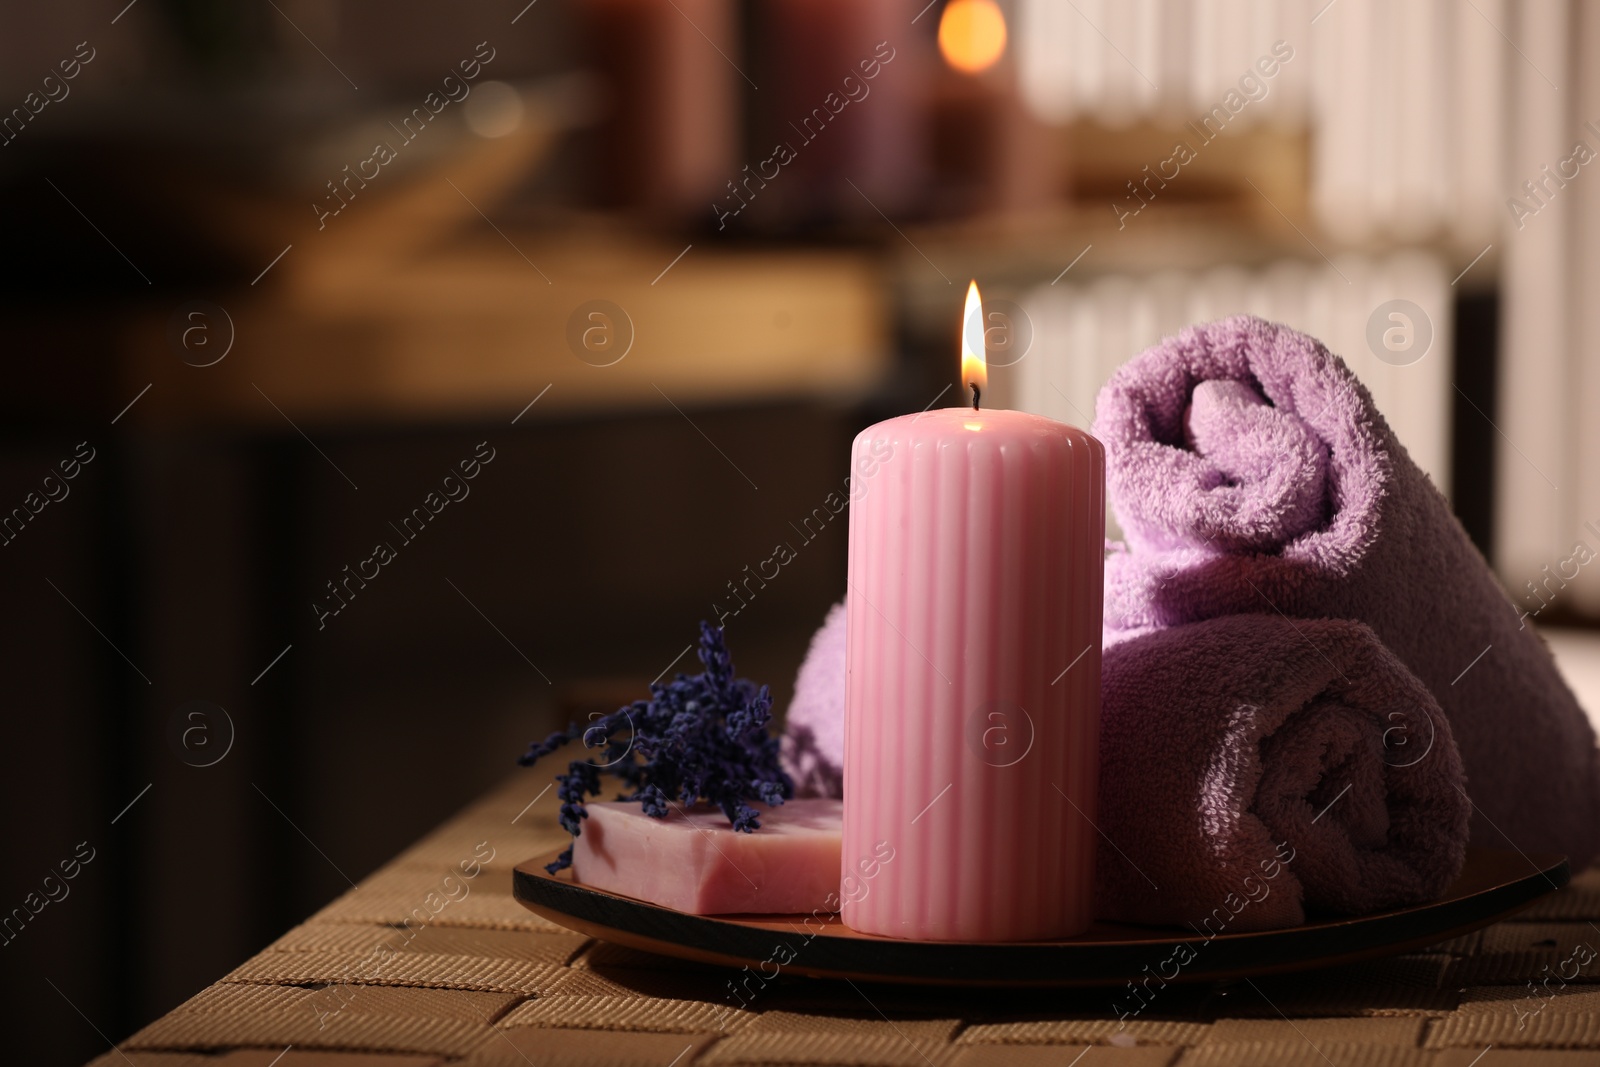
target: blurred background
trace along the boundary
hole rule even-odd
[[[845,527],[824,504],[844,483],[853,433],[892,414],[957,403],[957,327],[967,278],[984,287],[995,401],[1087,426],[1098,387],[1121,361],[1186,323],[1249,310],[1313,332],[1347,360],[1551,644],[1590,710],[1600,708],[1600,582],[1574,561],[1577,542],[1600,550],[1600,302],[1600,7],[1564,0],[931,0],[229,0],[66,1],[0,8],[0,344],[0,597],[7,736],[0,773],[7,815],[0,925],[13,1053],[32,1062],[81,1062],[215,979],[509,772],[528,740],[684,668],[698,619],[725,616],[738,667],[786,698],[809,634],[845,586]],[[72,855],[92,855],[62,900],[44,899],[40,880]],[[796,554],[774,579],[750,577],[781,543]]]

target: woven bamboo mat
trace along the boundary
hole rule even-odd
[[[825,982],[781,975],[742,1001],[729,991],[730,973],[592,941],[535,917],[511,897],[511,866],[562,844],[551,793],[529,806],[537,785],[529,774],[490,794],[206,990],[93,1061],[93,1067],[651,1067],[791,1065],[1164,1067],[1206,1065],[1321,1067],[1349,1064],[1443,1067],[1594,1067],[1600,1055],[1600,869],[1510,921],[1406,956],[1355,966],[1204,988],[1169,986],[1137,1017],[1120,1024],[1111,1006],[1116,991],[996,991],[921,989]]]

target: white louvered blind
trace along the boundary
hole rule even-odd
[[[1475,252],[1493,238],[1504,208],[1501,176],[1507,118],[1503,101],[1508,45],[1498,26],[1509,25],[1506,0],[1337,0],[1328,6],[1291,0],[1016,0],[1018,75],[1023,96],[1038,116],[1054,123],[1089,117],[1115,128],[1141,119],[1179,125],[1215,108],[1277,41],[1286,42],[1295,55],[1264,83],[1267,95],[1247,105],[1228,126],[1240,129],[1262,122],[1314,131],[1310,198],[1321,229],[1349,243],[1443,236]]]

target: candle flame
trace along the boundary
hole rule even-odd
[[[987,372],[983,308],[978,288],[974,279],[969,285],[963,315],[961,357],[961,372],[963,384],[973,395],[974,409],[978,406],[978,396],[987,386]]]
[[[985,71],[998,61],[1006,47],[1007,33],[1004,16],[994,0],[951,0],[942,14],[938,31],[938,43],[941,54],[950,66],[963,74],[974,75]]]

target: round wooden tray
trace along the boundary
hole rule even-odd
[[[558,852],[527,860],[514,869],[514,896],[532,911],[558,924],[593,937],[660,954],[733,967],[766,966],[811,976],[899,983],[1005,986],[1061,986],[1114,984],[1181,964],[1171,981],[1211,981],[1347,963],[1429,945],[1493,923],[1567,883],[1571,874],[1565,857],[1470,847],[1462,874],[1440,899],[1425,905],[1353,918],[1338,918],[1287,929],[1206,937],[1171,928],[1097,924],[1080,937],[1054,942],[970,943],[907,941],[861,934],[842,925],[835,914],[820,918],[798,915],[696,916],[575,883],[569,869],[553,876],[543,870]]]

